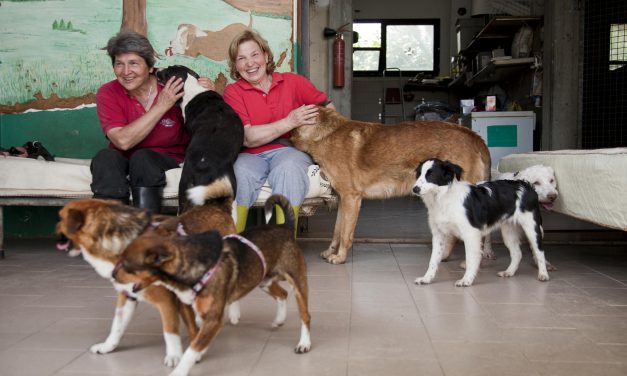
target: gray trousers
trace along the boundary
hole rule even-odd
[[[237,183],[236,201],[238,205],[249,207],[253,205],[256,200],[265,181],[271,186],[273,194],[281,194],[287,197],[292,205],[301,205],[309,189],[309,179],[307,175],[308,168],[313,162],[309,155],[291,147],[287,146],[257,154],[240,153],[235,163],[234,167]]]

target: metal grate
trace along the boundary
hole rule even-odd
[[[587,149],[627,146],[627,0],[585,0],[584,21],[582,119],[582,148]]]

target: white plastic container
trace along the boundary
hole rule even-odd
[[[510,112],[475,112],[471,113],[471,128],[483,138],[489,149],[491,157],[492,167],[496,168],[501,158],[509,154],[530,152],[533,151],[533,132],[535,128],[535,113],[532,111],[512,111]]]

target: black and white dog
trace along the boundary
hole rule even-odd
[[[549,280],[544,254],[541,243],[543,233],[537,193],[528,182],[506,180],[487,182],[477,185],[459,180],[462,173],[462,168],[452,163],[435,159],[423,161],[417,169],[417,179],[412,192],[421,197],[428,210],[429,225],[432,232],[432,252],[428,269],[424,276],[414,280],[418,284],[428,284],[434,279],[440,260],[448,258],[457,238],[464,240],[466,256],[466,270],[463,278],[456,282],[456,286],[471,286],[480,267],[482,237],[500,226],[504,242],[510,252],[511,260],[509,267],[497,275],[504,277],[512,277],[516,272],[522,259],[518,228],[521,227],[527,238],[538,265],[538,280],[543,281]]]
[[[213,184],[230,185],[234,197],[236,189],[236,182],[233,165],[243,144],[244,133],[242,123],[236,112],[225,102],[220,94],[205,88],[198,83],[199,74],[184,66],[174,65],[157,71],[156,75],[160,82],[165,83],[173,76],[180,78],[184,81],[184,95],[181,99],[180,106],[183,112],[186,126],[191,135],[191,139],[187,149],[179,186],[179,214],[193,205],[202,205],[210,194]]]

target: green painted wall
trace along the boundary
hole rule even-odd
[[[20,146],[29,141],[39,140],[50,153],[58,157],[90,159],[97,150],[107,146],[107,142],[99,126],[95,106],[76,110],[42,111],[17,114],[0,114],[0,146],[6,148],[13,146]],[[57,215],[59,208],[51,207],[4,207],[4,228],[6,237],[31,237],[52,236],[58,219]]]
[[[95,106],[76,110],[41,111],[16,114],[0,114],[0,147],[20,146],[29,141],[39,140],[50,153],[56,156],[72,158],[91,158],[95,152],[107,144],[98,122]]]

